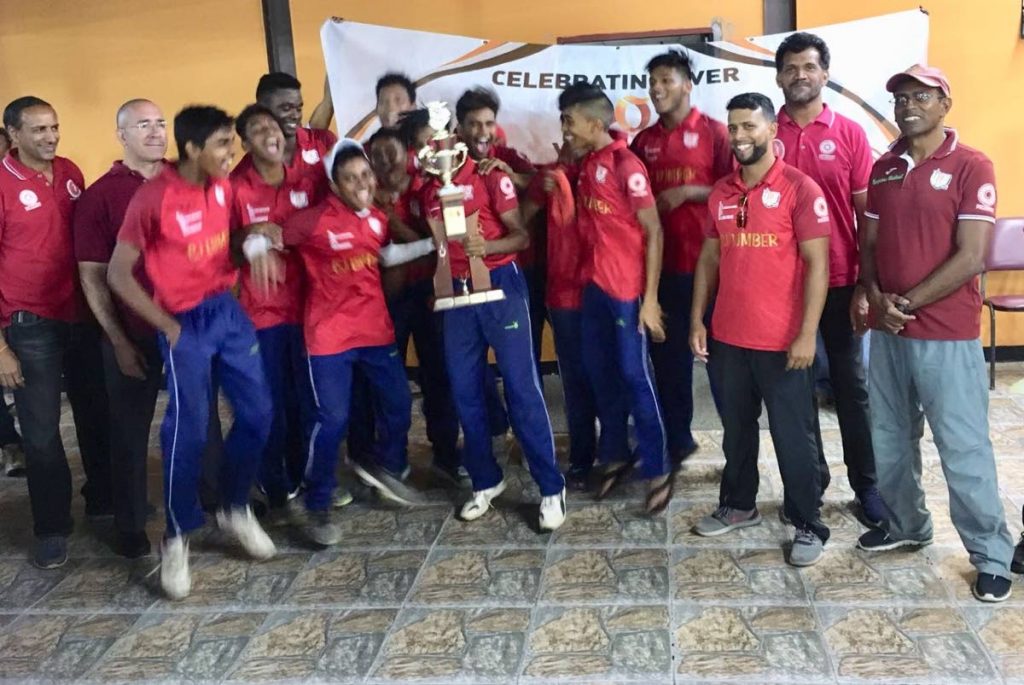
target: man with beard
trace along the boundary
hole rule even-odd
[[[875,486],[874,452],[870,438],[866,381],[862,358],[862,335],[866,329],[864,289],[856,286],[859,253],[857,230],[862,224],[872,158],[866,135],[859,125],[828,107],[822,100],[822,90],[827,82],[830,57],[827,45],[817,36],[806,33],[794,33],[785,39],[776,52],[777,83],[784,92],[785,104],[778,114],[778,144],[783,149],[778,154],[789,164],[809,175],[824,190],[833,231],[829,241],[829,289],[819,328],[828,362],[849,481],[867,522],[876,525],[885,515],[884,505]],[[822,471],[822,487],[827,487],[829,479],[823,448],[819,440],[819,464]]]
[[[756,507],[758,484],[759,417],[763,400],[767,409],[771,434],[788,500],[789,518],[797,528],[788,562],[795,566],[809,566],[819,561],[830,532],[819,517],[820,474],[817,467],[812,369],[817,329],[827,290],[829,218],[827,203],[821,190],[812,179],[775,156],[772,143],[777,130],[773,105],[762,93],[749,93],[736,96],[727,104],[730,142],[740,168],[716,184],[709,198],[711,217],[697,267],[691,316],[691,346],[694,354],[705,361],[712,357],[722,396],[723,449],[726,461],[717,510],[697,523],[693,531],[704,536],[716,536],[762,522]],[[709,350],[707,330],[703,321],[710,298],[718,290],[712,321],[713,339]]]
[[[671,50],[653,58],[647,65],[651,100],[660,120],[638,134],[630,148],[647,166],[665,234],[665,246],[658,297],[665,311],[666,340],[651,347],[651,356],[666,426],[669,455],[675,468],[699,448],[691,431],[693,415],[693,357],[689,347],[689,323],[694,271],[703,241],[703,231],[707,218],[707,198],[714,183],[733,169],[726,127],[691,105],[690,96],[693,87],[690,60],[681,50]],[[718,392],[713,380],[710,388],[717,408]]]
[[[865,533],[857,544],[862,550],[879,551],[932,544],[933,529],[922,486],[920,445],[925,417],[932,429],[949,490],[950,516],[977,572],[972,594],[980,601],[1000,602],[1010,597],[1012,541],[1005,522],[988,422],[988,384],[979,336],[981,303],[977,276],[983,272],[996,214],[996,190],[992,162],[982,153],[959,143],[956,131],[943,126],[952,104],[949,82],[940,69],[917,65],[890,78],[885,88],[894,95],[894,117],[902,135],[875,164],[871,172],[861,244],[861,281],[867,291],[876,332],[870,350],[869,383],[872,440],[875,450],[879,489],[891,513],[879,528]]]
[[[112,513],[108,408],[103,385],[99,327],[84,322],[72,241],[72,216],[85,184],[76,164],[55,154],[61,137],[57,114],[51,105],[37,97],[25,96],[12,101],[4,110],[3,121],[15,144],[0,163],[0,327],[0,385],[13,390],[24,441],[29,493],[36,542],[32,562],[44,570],[59,567],[67,561],[67,538],[73,527],[71,515],[72,479],[61,437],[60,425],[62,385],[66,385],[86,477],[83,493],[89,518],[107,517]]]

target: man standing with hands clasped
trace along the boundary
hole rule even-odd
[[[862,535],[857,546],[868,551],[883,551],[905,546],[920,547],[932,544],[932,524],[921,483],[920,441],[926,417],[932,429],[949,490],[950,516],[978,572],[972,593],[981,601],[1000,602],[1010,597],[1012,542],[1005,522],[988,425],[988,385],[979,337],[981,301],[977,278],[984,266],[996,213],[995,177],[991,161],[982,153],[959,143],[956,131],[943,127],[944,119],[952,105],[948,80],[939,69],[917,65],[890,78],[885,87],[894,95],[894,117],[903,136],[874,164],[869,183],[865,226],[861,233],[861,282],[867,290],[877,334],[872,340],[869,373],[871,433],[876,455],[879,489],[891,512],[881,528]]]
[[[762,522],[756,507],[758,479],[759,418],[762,400],[767,408],[770,430],[786,492],[786,514],[797,530],[788,563],[806,567],[819,561],[830,532],[821,520],[818,501],[820,492],[812,372],[817,330],[828,287],[828,238],[831,229],[827,203],[819,186],[809,177],[775,156],[772,143],[778,130],[772,102],[759,92],[737,95],[727,104],[729,139],[740,169],[716,183],[708,199],[711,217],[697,267],[691,316],[691,349],[699,359],[716,358],[712,368],[722,392],[723,450],[726,458],[717,510],[697,523],[693,531],[702,536],[715,536]],[[703,319],[712,294],[718,288],[712,323],[714,337],[710,351]]]

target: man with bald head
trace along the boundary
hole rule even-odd
[[[116,115],[116,136],[123,149],[123,159],[117,162],[81,196],[73,223],[75,253],[82,286],[90,308],[103,330],[103,369],[115,428],[112,432],[111,453],[115,524],[118,530],[118,553],[131,558],[147,554],[151,547],[144,531],[146,515],[146,464],[150,427],[161,382],[162,361],[153,329],[112,296],[106,280],[107,268],[128,203],[141,185],[161,172],[167,145],[167,123],[159,107],[148,99],[134,99],[122,104]],[[140,282],[150,285],[141,263],[136,269]]]

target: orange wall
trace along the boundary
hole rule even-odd
[[[1001,216],[1024,216],[1024,170],[1019,159],[1023,151],[1019,112],[1024,111],[1024,39],[1020,38],[1020,2],[1016,0],[988,0],[966,3],[961,0],[927,0],[924,4],[930,16],[929,63],[942,68],[950,79],[954,104],[948,119],[949,124],[956,127],[965,143],[986,153],[994,162],[999,194],[998,209]],[[917,8],[920,3],[907,0],[859,0],[855,3],[824,2],[799,0],[798,5],[798,28],[811,27]],[[1024,317],[999,313],[997,320],[998,345],[1024,345]],[[991,275],[987,284],[990,293],[1024,292],[1024,272]],[[987,315],[983,317],[982,340],[988,342]]]

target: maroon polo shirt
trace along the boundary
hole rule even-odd
[[[82,173],[74,163],[64,157],[55,157],[52,163],[52,183],[41,173],[21,164],[17,150],[11,150],[0,162],[0,325],[9,325],[13,312],[28,311],[41,317],[70,322],[76,321],[81,313],[77,271],[71,242],[71,226],[75,205],[82,194],[84,183]]]
[[[883,292],[903,295],[920,283],[956,252],[959,220],[973,220],[994,223],[996,214],[996,192],[993,165],[983,153],[959,143],[956,131],[947,128],[945,141],[931,156],[916,165],[907,153],[907,143],[902,137],[874,164],[870,178],[867,201],[867,216],[878,222],[875,258],[878,281]],[[900,335],[907,338],[942,340],[968,340],[979,338],[981,302],[978,278],[973,278],[947,296],[912,312],[916,319],[908,322]]]
[[[118,161],[86,191],[79,200],[73,224],[74,253],[77,262],[93,262],[106,264],[110,261],[129,202],[146,180],[143,176]],[[153,329],[114,295],[114,303],[126,332],[133,337],[146,337],[154,334]],[[147,293],[152,294],[153,289],[141,259],[134,266],[134,275]]]

